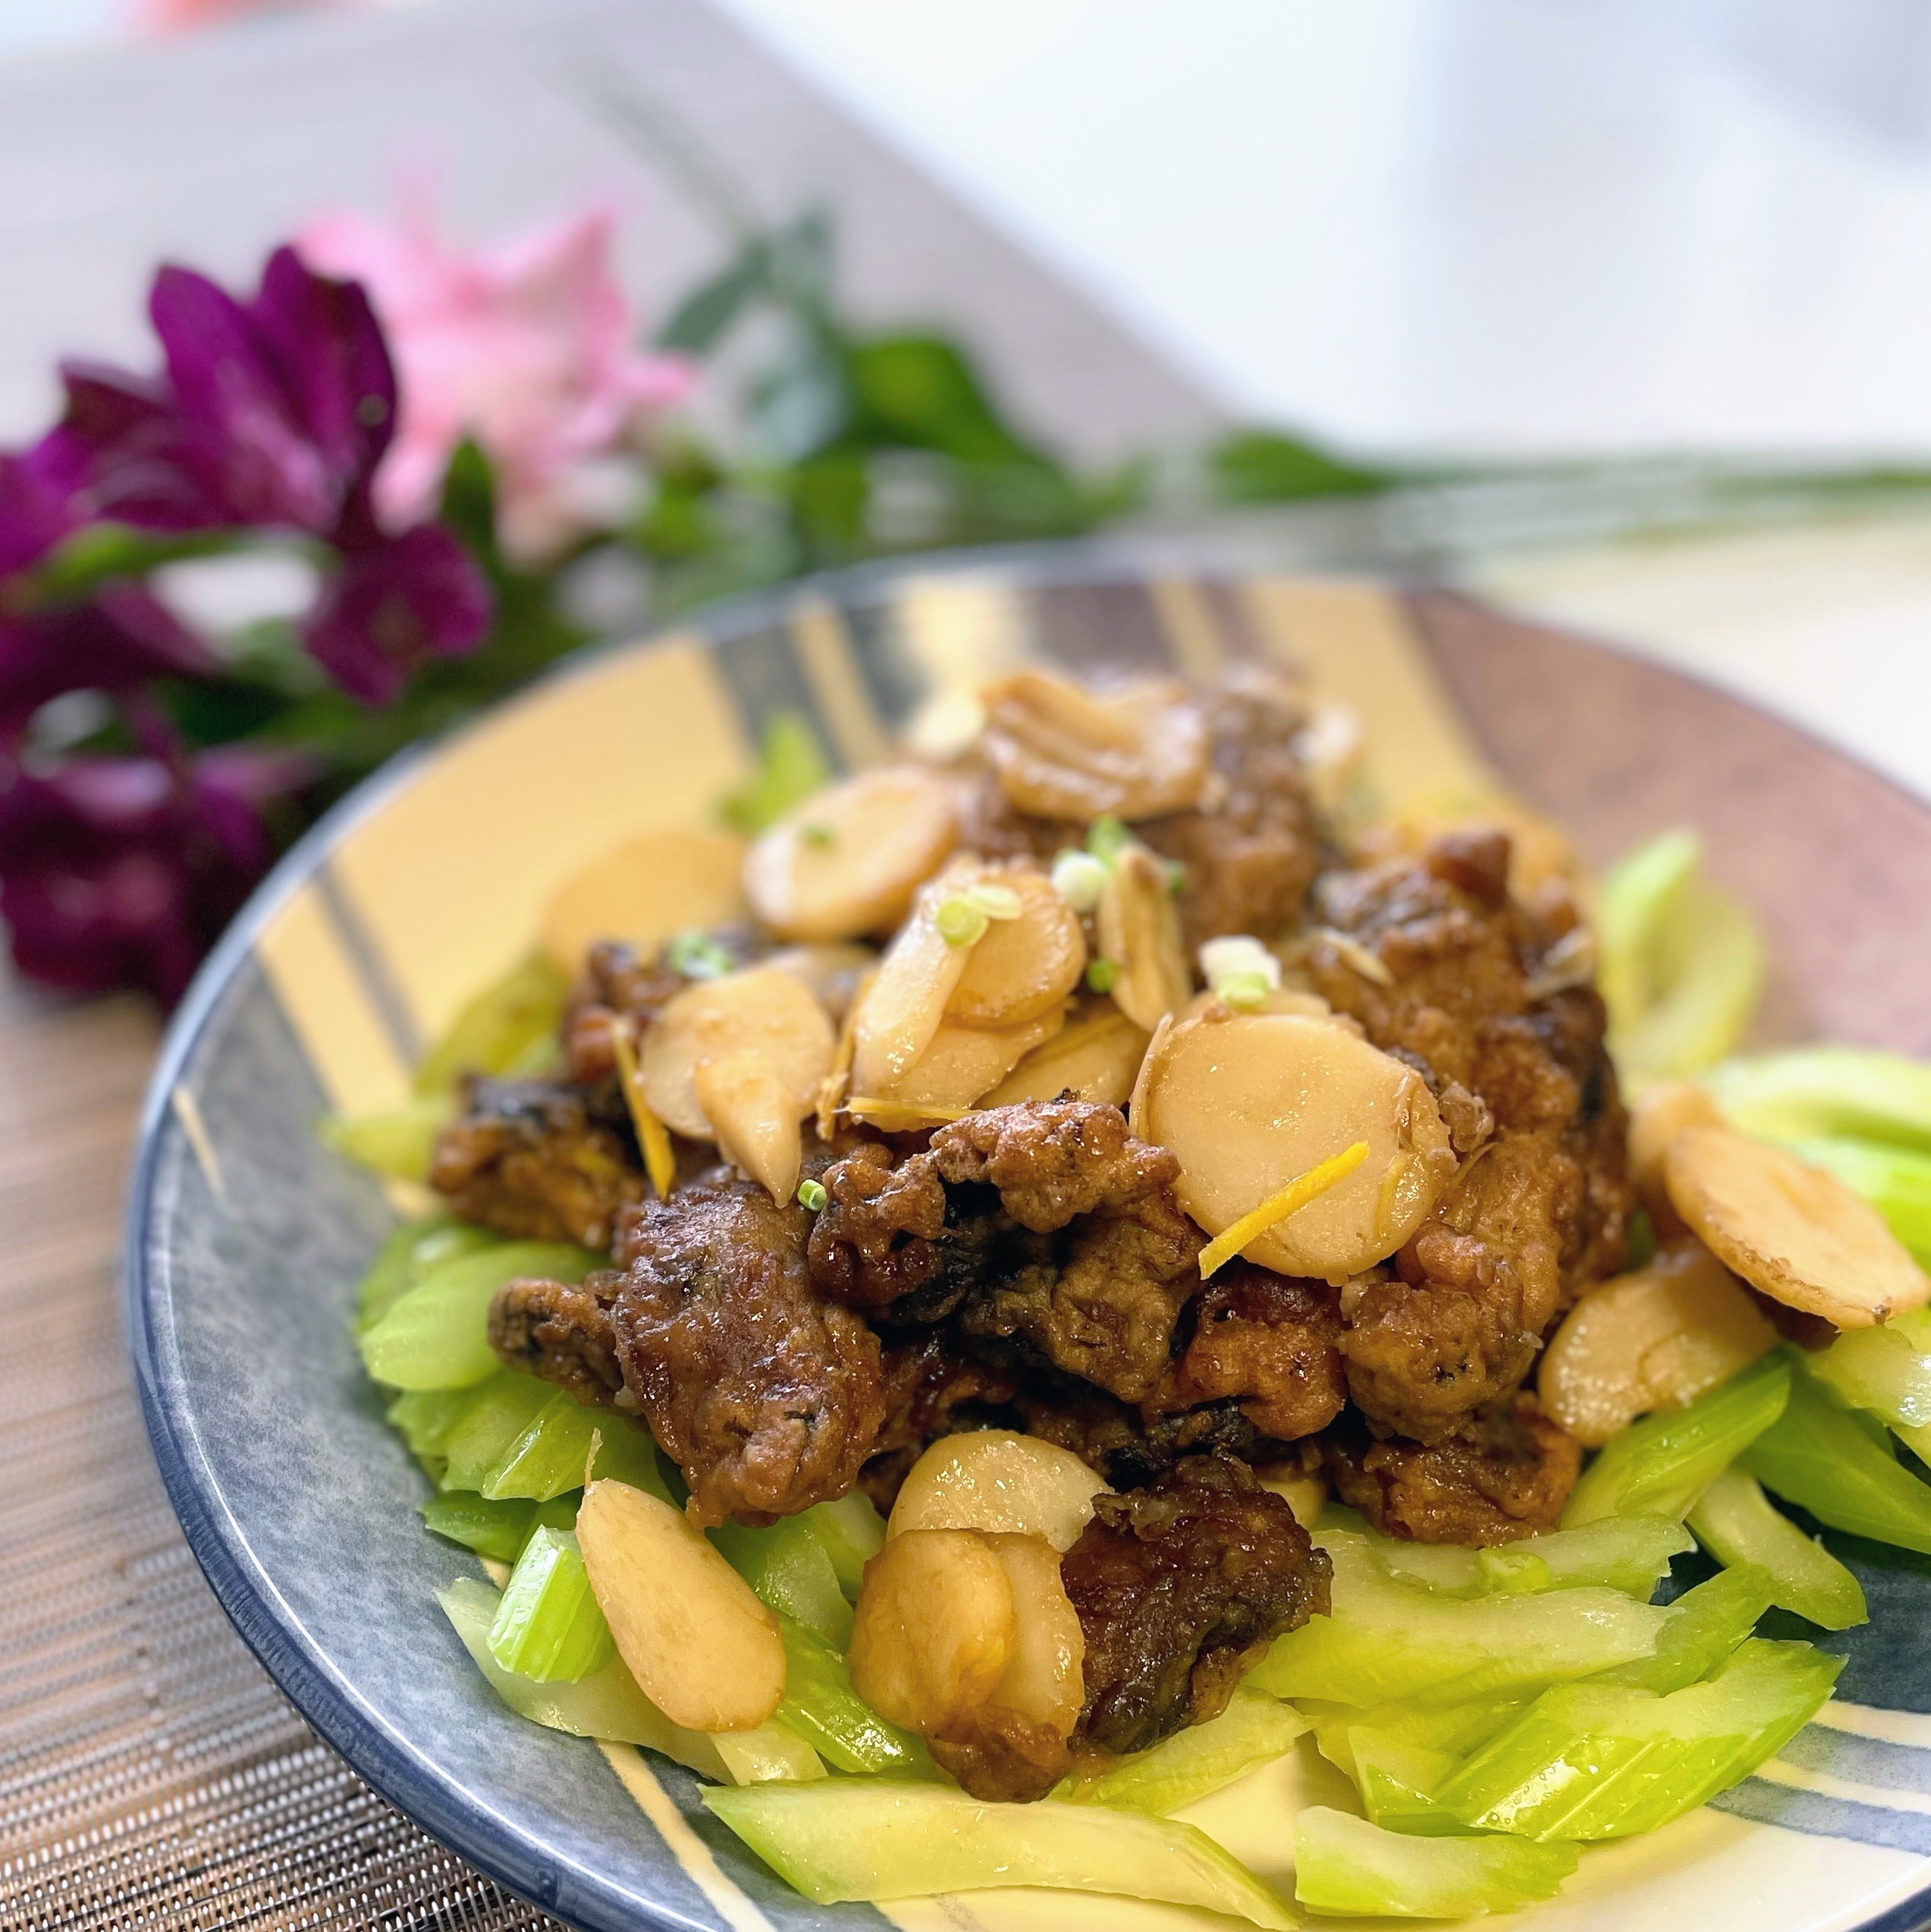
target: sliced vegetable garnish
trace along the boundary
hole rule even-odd
[[[1360,1140],[1321,1162],[1239,1218],[1204,1247],[1199,1255],[1199,1271],[1203,1280],[1210,1276],[1253,1240],[1312,1202],[1363,1164],[1370,1152],[1367,1142]]]
[[[1016,1884],[1096,1892],[1196,1908],[1245,1918],[1273,1932],[1295,1932],[1298,1919],[1273,1892],[1212,1839],[1192,1826],[1094,1805],[987,1803],[933,1785],[898,1780],[835,1778],[815,1783],[704,1789],[700,1796],[712,1812],[798,1890],[818,1903],[885,1899]]]
[[[555,1033],[570,991],[569,981],[557,966],[540,954],[532,954],[469,999],[418,1065],[414,1085],[419,1095],[441,1095],[453,1091],[462,1076],[473,1073],[501,1075],[523,1070],[528,1062],[555,1052]]]
[[[717,1733],[711,1739],[733,1784],[746,1786],[776,1782],[807,1782],[829,1776],[825,1766],[810,1744],[779,1719],[774,1718],[749,1731]]]
[[[1119,1760],[1100,1776],[1085,1783],[1063,1784],[1054,1795],[1075,1802],[1113,1805],[1160,1816],[1179,1811],[1285,1754],[1309,1727],[1308,1720],[1290,1706],[1260,1690],[1243,1684],[1236,1687],[1226,1709],[1218,1717],[1174,1734],[1148,1751]]]
[[[433,1533],[499,1562],[513,1563],[523,1548],[533,1525],[536,1506],[528,1500],[491,1501],[469,1491],[441,1494],[418,1506],[426,1525]]]
[[[841,1591],[849,1601],[856,1601],[862,1583],[864,1566],[884,1546],[886,1524],[863,1491],[855,1489],[837,1501],[815,1505],[802,1513],[799,1519],[808,1525],[823,1544],[830,1558]]]
[[[1754,1442],[1744,1457],[1744,1466],[1767,1488],[1829,1526],[1924,1553],[1931,1553],[1931,1488],[1898,1462],[1883,1431],[1805,1371],[1799,1371],[1791,1384],[1789,1405],[1778,1423]]]
[[[1689,1515],[1688,1525],[1716,1560],[1727,1566],[1750,1565],[1760,1567],[1772,1579],[1774,1604],[1829,1629],[1843,1629],[1868,1620],[1864,1596],[1855,1576],[1819,1542],[1807,1535],[1768,1501],[1756,1478],[1741,1467],[1732,1467],[1714,1481]]]
[[[922,1740],[881,1717],[855,1691],[844,1657],[839,1650],[793,1618],[780,1612],[778,1619],[786,1660],[785,1692],[775,1715],[843,1772],[931,1776],[933,1768]]]
[[[642,1153],[648,1175],[659,1199],[667,1198],[675,1182],[676,1158],[667,1130],[643,1098],[633,1035],[629,1023],[620,1022],[612,1028],[611,1040],[619,1082]]]
[[[1369,1820],[1386,1829],[1417,1836],[1462,1835],[1467,1828],[1428,1795],[1458,1762],[1454,1754],[1376,1733],[1371,1727],[1333,1720],[1320,1730],[1320,1749],[1354,1783]]]
[[[416,1097],[391,1110],[355,1117],[331,1116],[320,1122],[317,1133],[324,1144],[346,1158],[385,1178],[421,1183],[428,1180],[435,1141],[454,1114],[454,1099],[445,1093]]]
[[[1654,1514],[1681,1519],[1712,1481],[1778,1419],[1790,1394],[1791,1371],[1788,1360],[1779,1355],[1765,1358],[1680,1411],[1653,1415],[1625,1430],[1600,1451],[1574,1490],[1562,1520],[1565,1528],[1578,1527],[1606,1517]]]
[[[360,1346],[366,1365],[374,1380],[401,1389],[423,1390],[464,1387],[482,1381],[502,1365],[489,1343],[487,1330],[489,1303],[498,1290],[514,1278],[532,1277],[576,1283],[604,1258],[568,1243],[510,1242],[448,1260],[429,1271],[360,1337]]]
[[[441,1481],[446,1489],[479,1492],[502,1457],[540,1416],[557,1392],[537,1378],[504,1370],[473,1390],[456,1392],[469,1396],[467,1405],[446,1431],[442,1440],[446,1466]]]
[[[765,830],[795,806],[821,790],[833,776],[830,765],[809,721],[799,712],[786,708],[773,712],[766,722],[760,745],[758,767],[753,776],[724,801],[719,810],[726,825],[742,834],[752,836]]]
[[[965,1118],[972,1109],[914,1103],[882,1097],[854,1095],[845,1101],[843,1111],[854,1117],[863,1119],[885,1132],[908,1131]]]
[[[1597,920],[1600,944],[1598,984],[1615,1024],[1631,1024],[1656,1002],[1663,988],[1663,935],[1669,918],[1702,862],[1702,842],[1693,831],[1680,828],[1664,831],[1623,855],[1604,874],[1600,882]]]
[[[1570,1846],[1532,1844],[1506,1836],[1421,1837],[1399,1834],[1328,1807],[1309,1807],[1295,1817],[1295,1896],[1299,1902],[1325,1915],[1455,1918],[1507,1910],[1553,1894],[1577,1865],[1578,1855]]]
[[[1669,1606],[1654,1654],[1605,1671],[1596,1681],[1665,1695],[1700,1682],[1725,1663],[1772,1603],[1774,1587],[1769,1572],[1758,1566],[1741,1566],[1721,1572],[1693,1588]]]
[[[398,1227],[387,1239],[357,1289],[356,1325],[359,1329],[370,1327],[422,1276],[444,1261],[500,1245],[501,1238],[481,1227],[438,1216]]]
[[[1817,1137],[1844,1136],[1931,1151],[1931,1065],[1873,1049],[1843,1046],[1812,1046],[1730,1060],[1709,1073],[1705,1080],[1726,1117],[1740,1130],[1767,1139],[1788,1143]]]
[[[761,1528],[728,1523],[710,1531],[711,1541],[768,1607],[793,1618],[843,1652],[851,1635],[852,1613],[826,1545],[802,1518],[793,1516]]]
[[[1446,1597],[1389,1578],[1359,1537],[1323,1531],[1322,1539],[1334,1563],[1332,1612],[1278,1639],[1249,1680],[1276,1695],[1369,1707],[1400,1698],[1443,1704],[1587,1675],[1653,1654],[1666,1612],[1612,1590],[1587,1587],[1538,1594],[1495,1595],[1468,1601]]]
[[[1664,1516],[1612,1517],[1491,1549],[1475,1550],[1376,1537],[1371,1540],[1374,1555],[1393,1577],[1446,1595],[1465,1597],[1602,1585],[1647,1600],[1657,1582],[1668,1572],[1672,1557],[1694,1547],[1694,1539],[1677,1520]]]
[[[1587,1683],[1565,1685],[1545,1693],[1518,1721],[1436,1787],[1432,1795],[1471,1826],[1539,1839],[1591,1839],[1633,1836],[1669,1823],[1738,1782],[1779,1749],[1821,1707],[1844,1663],[1808,1645],[1747,1640],[1715,1678],[1663,1696],[1640,1689]]]
[[[1804,1356],[1804,1370],[1828,1385],[1851,1406],[1867,1411],[1892,1428],[1910,1430],[1931,1423],[1931,1309],[1919,1308],[1901,1315],[1881,1325],[1842,1334],[1828,1347]]]
[[[593,1674],[616,1654],[609,1628],[590,1588],[575,1535],[546,1527],[535,1528],[519,1557],[492,1619],[488,1640],[491,1654],[502,1667],[541,1682],[574,1680]]]
[[[410,1391],[398,1396],[386,1411],[386,1418],[403,1436],[412,1453],[439,1480],[441,1477],[450,1434],[473,1406],[478,1391],[472,1389]]]

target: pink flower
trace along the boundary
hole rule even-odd
[[[495,470],[500,540],[514,558],[535,561],[552,554],[592,521],[582,507],[596,459],[622,445],[645,413],[678,401],[689,389],[693,371],[683,359],[640,353],[633,347],[634,318],[610,260],[614,219],[608,209],[594,209],[570,220],[472,254],[463,254],[435,234],[420,209],[392,228],[347,212],[322,216],[306,227],[297,245],[315,269],[360,281],[368,291],[397,363],[401,391],[399,431],[375,482],[378,509],[391,522],[411,522],[432,512],[451,451],[466,434],[477,440]]]

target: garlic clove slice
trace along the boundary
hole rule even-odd
[[[796,1189],[802,1163],[802,1134],[797,1100],[763,1054],[747,1051],[699,1062],[693,1073],[693,1091],[722,1154],[753,1181],[764,1186],[780,1205],[790,1201]]]

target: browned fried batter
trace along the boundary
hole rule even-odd
[[[691,1513],[699,1523],[763,1523],[846,1494],[876,1443],[886,1415],[878,1340],[859,1316],[818,1294],[805,1261],[806,1213],[794,1204],[773,1205],[766,1190],[720,1171],[648,1206],[628,1231],[632,1261],[612,1312],[623,1377],[661,1447],[678,1464],[691,1491]]]
[[[570,1079],[586,1086],[608,1079],[616,1070],[611,1035],[620,1019],[639,1032],[648,1026],[670,1000],[692,982],[664,962],[664,948],[658,948],[643,957],[629,944],[612,941],[592,945],[566,1009],[560,1033]],[[734,965],[746,965],[769,950],[769,943],[748,925],[733,925],[717,928],[706,936]]]
[[[592,1092],[559,1083],[473,1078],[465,1083],[462,1113],[438,1136],[429,1180],[458,1215],[516,1238],[570,1241],[598,1250],[609,1247],[616,1217],[626,1205],[642,1198],[646,1185],[625,1124],[596,1107]]]
[[[1262,1435],[1286,1441],[1314,1434],[1330,1422],[1347,1400],[1345,1373],[1338,1343],[1342,1330],[1336,1293],[1323,1283],[1283,1277],[1238,1259],[1222,1269],[1195,1299],[1193,1336],[1163,1381],[1154,1406],[1164,1411],[1232,1399]]]
[[[1396,1258],[1396,1275],[1349,1294],[1342,1346],[1353,1398],[1378,1425],[1426,1443],[1443,1440],[1477,1408],[1518,1387],[1552,1318],[1582,1288],[1620,1266],[1632,1199],[1623,1149],[1627,1124],[1603,1041],[1604,1012],[1593,991],[1576,988],[1531,999],[1531,982],[1563,932],[1509,897],[1507,835],[1480,830],[1447,834],[1424,851],[1324,875],[1314,892],[1316,917],[1352,944],[1314,939],[1305,964],[1317,991],[1363,1025],[1371,1041],[1418,1066],[1444,1101],[1463,1164],[1429,1219]],[[1373,953],[1387,983],[1359,969],[1356,947]]]
[[[1144,1749],[1187,1725],[1218,1714],[1242,1673],[1274,1638],[1328,1610],[1331,1566],[1281,1498],[1264,1489],[1247,1468],[1228,1457],[1190,1456],[1143,1491],[1097,1498],[1095,1517],[1062,1562],[1062,1576],[1085,1635],[1085,1701],[1077,1736],[1085,1745],[1119,1754]]]
[[[610,1312],[624,1277],[614,1270],[593,1272],[577,1287],[546,1279],[518,1279],[504,1286],[493,1298],[488,1315],[488,1336],[491,1348],[506,1363],[553,1383],[586,1403],[628,1406]]]
[[[1322,1457],[1340,1497],[1386,1533],[1424,1542],[1490,1547],[1554,1528],[1580,1472],[1581,1447],[1525,1393],[1477,1410],[1448,1439],[1430,1447],[1396,1438],[1377,1441],[1355,1416],[1345,1418],[1321,1439]]]
[[[928,1739],[931,1756],[972,1795],[989,1802],[1031,1802],[1044,1798],[1072,1767],[1072,1753],[1068,1740],[1049,1727],[998,1706],[981,1706],[972,1711],[955,1733]]]
[[[1100,1103],[1063,1099],[1025,1102],[973,1114],[937,1131],[931,1137],[929,1151],[940,1180],[956,1185],[984,1184],[998,1189],[1003,1208],[1019,1225],[1038,1233],[1053,1232],[1082,1214],[1124,1212],[1170,1186],[1179,1171],[1176,1156],[1132,1137],[1119,1108]]]
[[[888,1514],[904,1478],[925,1447],[940,1437],[981,1418],[989,1425],[1007,1419],[1003,1412],[1014,1393],[1012,1380],[995,1367],[959,1355],[946,1331],[934,1328],[915,1334],[915,1339],[885,1345],[881,1364],[886,1416],[872,1454],[862,1471],[859,1484],[882,1514]]]

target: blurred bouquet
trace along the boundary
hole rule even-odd
[[[594,635],[640,627],[702,598],[885,551],[1080,532],[1135,506],[1144,475],[1077,476],[1008,423],[961,347],[937,335],[863,331],[839,312],[826,224],[815,216],[744,239],[722,270],[680,305],[646,350],[611,265],[612,220],[598,210],[478,253],[457,250],[418,214],[391,229],[349,215],[325,217],[269,259],[255,294],[240,298],[184,268],[161,269],[148,303],[162,361],[155,373],[68,363],[61,419],[34,445],[0,456],[0,906],[22,972],[78,992],[138,985],[171,1003],[262,872],[314,815],[394,751],[502,696]],[[1267,438],[1240,439],[1223,466],[1232,495],[1285,460],[1289,495],[1372,487],[1376,481]],[[690,397],[735,369],[733,394],[706,397],[724,429],[701,432]]]

